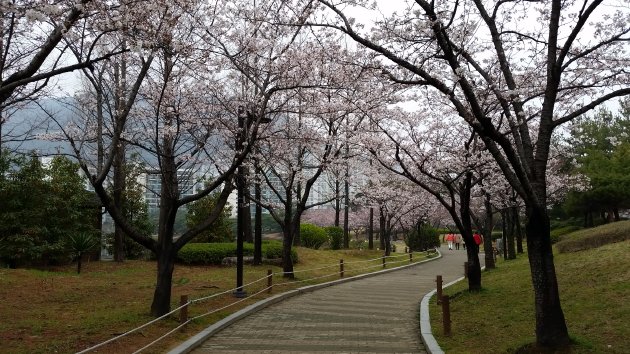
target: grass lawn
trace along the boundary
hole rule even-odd
[[[569,332],[574,342],[571,353],[630,353],[630,241],[626,240],[592,249],[569,253],[556,253],[554,259],[559,281],[560,296]],[[498,260],[497,269],[485,271],[482,276],[483,291],[474,295],[466,291],[467,283],[463,281],[446,289],[445,294],[451,296],[452,337],[442,336],[441,311],[432,299],[430,311],[433,333],[446,353],[511,353],[535,341],[535,326],[532,284],[527,257],[524,253],[515,260],[507,261]]]
[[[46,271],[27,269],[0,269],[0,330],[0,353],[70,353],[79,351],[132,329],[152,319],[149,313],[156,278],[156,263],[149,261],[127,261],[121,264],[110,262],[95,262],[85,263],[81,274],[77,276],[75,264]],[[235,267],[198,267],[176,265],[173,280],[172,296],[173,308],[177,307],[181,295],[185,294],[194,299],[232,289],[235,285]],[[350,263],[381,257],[381,252],[364,250],[317,251],[304,248],[297,248],[300,262],[295,267],[295,271],[331,266],[317,271],[296,274],[298,281],[337,272],[339,259],[344,259],[346,277],[368,271],[359,269],[371,265],[377,267],[370,270],[380,270],[381,261],[356,263]],[[121,340],[98,349],[99,353],[128,353],[136,350],[177,326],[176,313],[172,319],[163,320]],[[210,324],[268,295],[265,293],[217,313],[197,320],[188,326],[184,332],[176,332],[146,352],[162,352],[193,335]],[[226,295],[212,300],[195,304],[189,309],[190,317],[219,308],[235,301],[234,296]],[[279,266],[245,266],[244,279],[245,284],[266,276],[268,268],[281,273]],[[274,287],[274,293],[314,283],[309,281]],[[250,295],[266,287],[266,279],[245,289]],[[286,281],[280,276],[274,276],[274,285]],[[339,278],[334,276],[317,280],[323,282]],[[425,259],[420,253],[413,260]]]

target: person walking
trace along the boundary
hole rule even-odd
[[[455,234],[455,241],[454,239],[455,245],[455,249],[458,250],[460,249],[460,244],[462,240],[462,238],[461,234]]]
[[[450,250],[453,250],[454,235],[455,234],[449,233],[445,235],[445,241],[447,242],[449,251]]]

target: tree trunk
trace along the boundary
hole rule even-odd
[[[515,236],[514,214],[516,211],[514,207],[510,207],[506,212],[507,230],[508,231],[507,240],[508,244],[507,245],[508,255],[507,259],[511,260],[516,259]]]
[[[490,195],[486,193],[484,198],[485,216],[483,224],[483,229],[482,234],[484,238],[485,242],[484,241],[485,264],[486,268],[491,269],[495,268],[495,259],[492,241],[493,217]]]
[[[120,210],[127,211],[123,204],[124,204],[125,179],[124,162],[125,146],[122,142],[119,147],[115,150],[115,154],[113,166],[113,200],[116,207]],[[114,232],[113,259],[117,262],[123,262],[125,258],[124,249],[124,233],[121,227],[116,222]]]
[[[80,253],[78,254],[77,267],[77,274],[79,274],[81,273],[82,259],[82,253]]]
[[[255,210],[255,216],[254,239],[254,253],[253,264],[258,265],[262,264],[262,207],[256,203]],[[260,181],[257,181],[255,185],[255,199],[259,201],[261,200],[261,188]]]
[[[462,237],[467,246],[466,248],[468,265],[467,272],[469,291],[477,291],[481,290],[481,268],[478,255],[479,251],[479,245],[476,244],[473,237],[470,207],[470,195],[472,187],[472,172],[468,172],[465,177],[464,181],[459,185],[461,223],[458,227]]]
[[[172,251],[172,245],[165,249],[160,247],[157,257],[157,280],[151,307],[151,314],[156,317],[164,315],[170,311],[171,296],[172,278],[174,267],[175,252]]]
[[[384,248],[385,252],[385,256],[390,256],[391,254],[391,236],[392,232],[391,227],[391,218],[387,218],[385,228],[384,242],[385,246]]]
[[[385,231],[386,223],[382,208],[381,208],[380,212],[379,223],[379,228],[380,226],[379,232],[380,250],[384,250],[385,248]]]
[[[615,222],[620,221],[619,209],[616,207],[614,208],[613,209],[614,220]]]
[[[507,230],[505,210],[501,210],[502,222],[502,235],[503,255],[503,260],[507,259],[508,255],[507,246]]]
[[[368,236],[368,249],[373,250],[374,248],[374,211],[373,207],[370,207],[369,214]]]
[[[349,240],[350,242],[349,233],[349,183],[347,179],[349,174],[346,172],[346,179],[344,182],[344,190],[345,194],[344,199],[344,210],[343,231],[343,235],[344,249],[349,249]]]
[[[613,208],[608,208],[606,218],[606,223],[610,223],[614,221]]]
[[[291,253],[293,242],[293,233],[294,227],[291,223],[287,223],[283,231],[283,248],[282,255],[283,277],[285,278],[294,279],[293,266],[293,261]]]
[[[536,337],[537,345],[545,347],[556,347],[568,345],[570,341],[564,315],[561,306],[550,238],[550,230],[549,219],[544,206],[539,208],[528,206],[527,211],[526,238],[527,236],[528,255],[535,297]]]
[[[341,207],[340,203],[340,184],[338,179],[335,179],[335,219],[334,226],[340,227],[340,211]]]
[[[467,270],[468,286],[469,291],[474,292],[481,290],[481,268],[478,255],[479,251],[479,247],[474,241],[471,233],[469,237],[464,237],[464,241],[466,244],[468,266]]]
[[[523,244],[523,235],[520,218],[519,212],[518,208],[515,208],[515,223],[517,232],[516,234],[516,238],[517,242],[516,245],[517,249],[517,253],[521,254],[524,253]]]

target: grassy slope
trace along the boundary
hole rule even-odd
[[[64,353],[75,352],[113,337],[152,319],[148,314],[155,283],[155,263],[144,261],[128,261],[122,264],[111,262],[93,262],[85,264],[81,275],[75,274],[75,266],[59,268],[55,272],[23,269],[0,269],[0,325],[0,353]],[[173,279],[173,308],[182,294],[187,294],[193,299],[231,289],[235,284],[235,268],[223,267],[195,267],[176,265]],[[381,256],[381,252],[364,250],[320,251],[298,248],[300,262],[296,266],[295,271],[332,265],[332,267],[314,272],[297,274],[298,280],[337,272],[339,259],[345,259],[346,276],[358,274],[358,268],[365,267],[367,263],[349,263]],[[178,325],[174,319],[161,322],[97,351],[113,353],[132,352]],[[187,338],[205,327],[237,310],[262,298],[259,296],[253,299],[248,299],[239,305],[201,319],[188,326],[185,333],[175,333],[157,346],[163,350]],[[191,317],[223,306],[235,300],[230,294],[218,299],[197,304],[190,308]],[[263,265],[258,267],[245,266],[245,284],[266,276],[268,268],[281,273],[281,268]],[[306,282],[274,287],[274,293],[312,283]],[[266,280],[245,289],[251,294],[265,287]],[[274,276],[274,284],[286,281],[279,276]],[[322,282],[338,278],[335,276],[318,280]]]
[[[575,353],[628,353],[630,349],[630,267],[630,241],[624,241],[581,252],[556,254],[555,263],[558,276],[561,300],[570,334],[576,343],[573,348]],[[431,316],[433,331],[440,344],[447,353],[508,353],[535,341],[535,324],[531,278],[526,255],[519,255],[518,260],[506,261],[499,260],[498,268],[483,273],[483,291],[478,294],[470,294],[465,291],[466,283],[462,281],[444,292],[455,297],[451,304],[453,335],[449,338],[442,336],[441,313],[433,301],[431,308]]]

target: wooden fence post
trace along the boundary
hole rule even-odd
[[[450,336],[451,334],[450,307],[450,299],[448,295],[444,295],[442,299],[442,311],[444,335],[446,336]]]
[[[188,319],[188,295],[181,295],[180,300],[180,306],[185,306],[180,309],[179,323],[184,323],[189,320]]]
[[[273,286],[273,282],[272,277],[273,273],[271,269],[268,269],[267,274],[267,291],[269,294],[272,293]]]
[[[437,302],[438,305],[441,304],[442,296],[442,283],[443,283],[441,275],[437,275],[436,284]]]
[[[343,278],[344,276],[344,260],[342,259],[340,259],[339,264],[339,268],[340,278]]]

